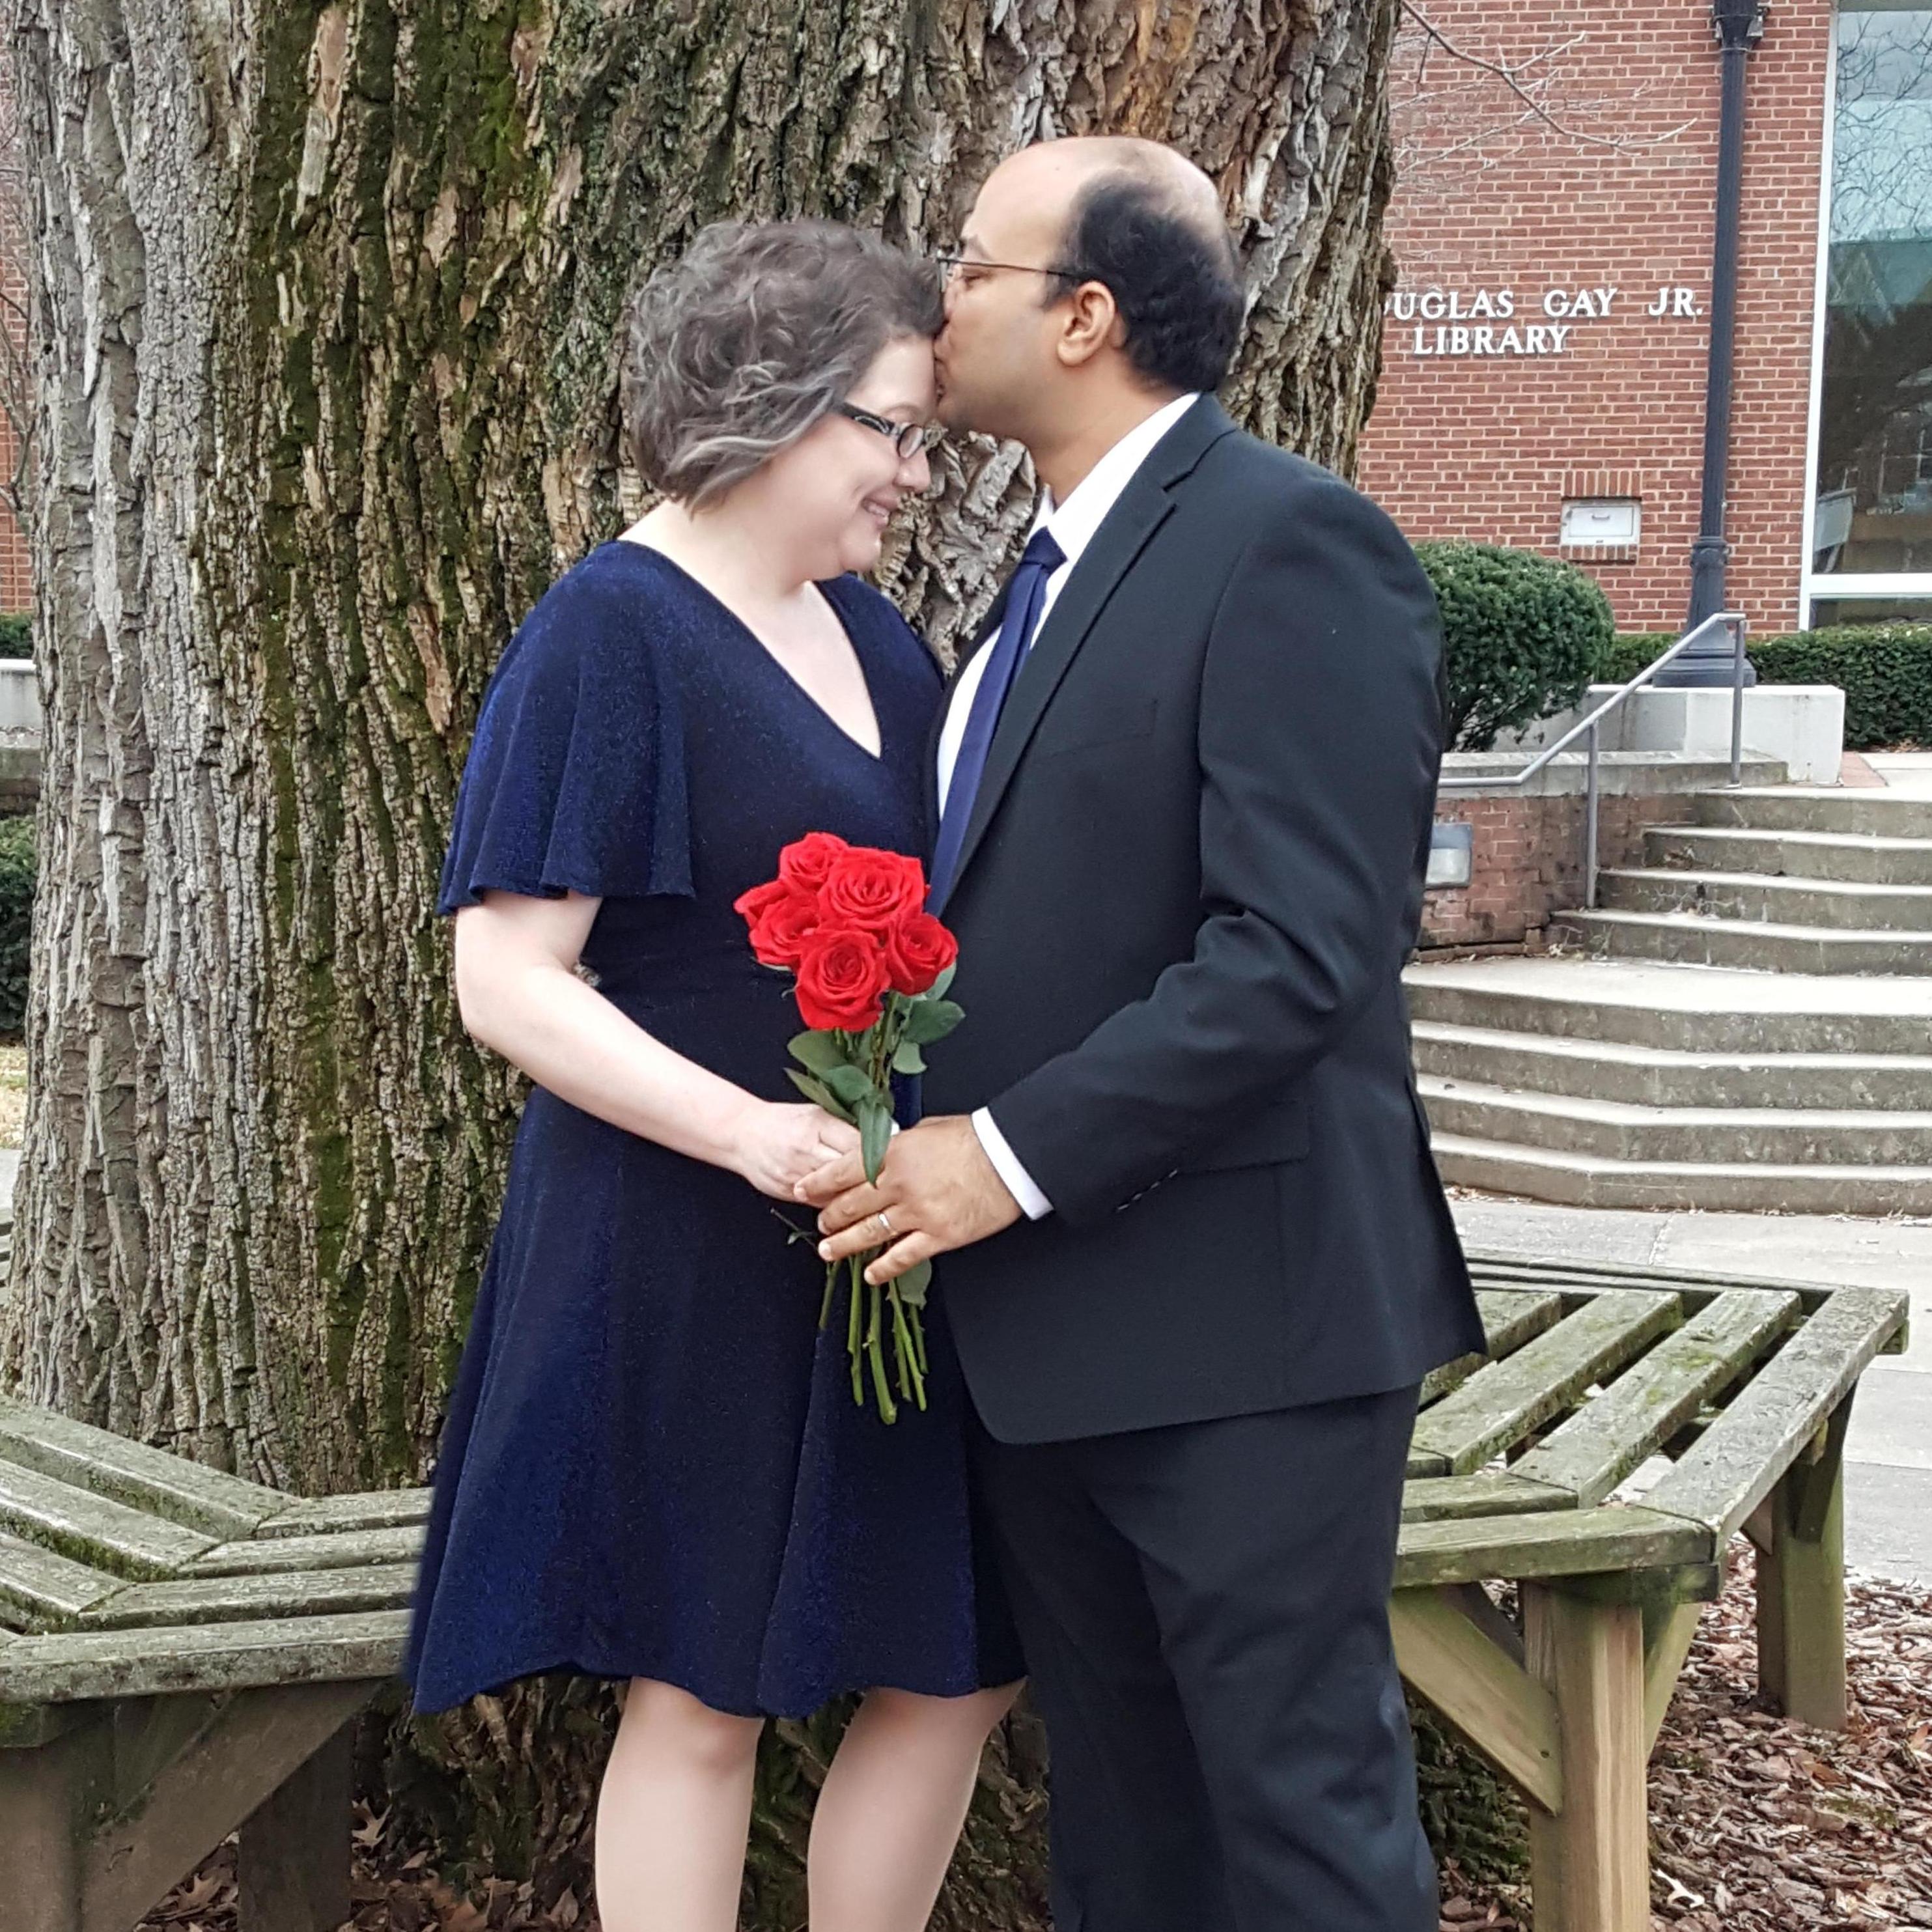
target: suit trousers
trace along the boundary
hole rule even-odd
[[[1055,1932],[1436,1932],[1438,1894],[1433,1864],[1420,1822],[1412,1744],[1387,1619],[1405,1468],[1418,1394],[1410,1390],[1060,1443],[1006,1444],[976,1429],[974,1451],[988,1528],[1010,1594],[1050,1748]]]

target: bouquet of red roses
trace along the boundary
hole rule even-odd
[[[928,886],[920,861],[891,851],[852,845],[831,834],[812,832],[781,851],[777,878],[745,893],[734,904],[749,927],[753,952],[762,964],[791,972],[798,1007],[808,1028],[790,1041],[790,1079],[809,1100],[858,1129],[867,1179],[876,1184],[894,1124],[891,1076],[923,1072],[922,1048],[952,1032],[964,1013],[944,996],[954,973],[958,944],[948,928],[924,909]],[[924,1409],[926,1352],[920,1316],[932,1274],[929,1262],[920,1263],[883,1288],[866,1282],[863,1273],[878,1248],[828,1267],[820,1326],[829,1324],[841,1275],[850,1282],[846,1327],[854,1400],[864,1406],[868,1375],[882,1420],[895,1422],[898,1411],[892,1390]],[[890,1378],[884,1356],[889,1336],[894,1362]]]

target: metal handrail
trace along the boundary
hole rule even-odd
[[[1601,722],[1688,648],[1721,630],[1730,634],[1732,645],[1732,721],[1729,786],[1736,788],[1742,782],[1742,716],[1748,661],[1746,654],[1747,618],[1738,612],[1717,613],[1691,628],[1635,677],[1621,687],[1518,772],[1511,775],[1442,775],[1438,789],[1478,789],[1522,786],[1580,738],[1587,739],[1586,832],[1586,908],[1594,910],[1598,896],[1599,803],[1599,748]]]

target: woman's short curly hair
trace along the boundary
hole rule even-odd
[[[703,229],[681,258],[653,273],[634,298],[628,312],[621,398],[626,433],[636,466],[646,482],[693,508],[713,502],[817,423],[860,381],[880,351],[895,340],[937,335],[944,322],[941,284],[935,266],[856,229],[830,221],[800,220],[716,224]]]

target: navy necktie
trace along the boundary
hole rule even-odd
[[[974,697],[944,802],[933,861],[928,904],[935,913],[943,907],[952,890],[970,819],[1004,704],[1038,626],[1048,579],[1065,561],[1064,552],[1043,525],[1030,536],[1009,586],[1003,622]]]

